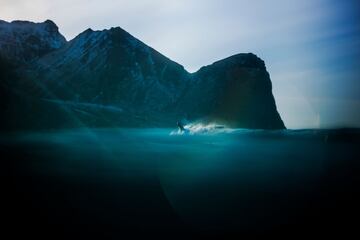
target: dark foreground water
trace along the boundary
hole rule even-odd
[[[261,131],[237,130],[230,133],[188,135],[170,135],[171,129],[87,129],[57,132],[2,135],[0,142],[1,164],[1,216],[4,221],[1,225],[2,231],[11,233],[13,237],[22,235],[51,239],[55,237],[74,238],[112,238],[119,239],[125,236],[160,234],[170,239],[177,237],[231,236],[279,234],[286,237],[338,235],[343,236],[359,233],[359,187],[360,131],[355,129],[287,131]]]

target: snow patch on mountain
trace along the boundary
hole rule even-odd
[[[49,20],[42,23],[35,23],[27,21],[16,21],[8,22],[0,20],[0,56],[4,58],[22,63],[29,62],[40,57],[53,50],[58,49],[65,45],[67,41],[59,32],[56,24]]]

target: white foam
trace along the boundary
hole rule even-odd
[[[188,135],[207,134],[211,134],[228,133],[232,132],[236,129],[233,129],[229,128],[224,125],[222,125],[215,123],[208,123],[206,124],[197,122],[195,123],[190,123],[185,125],[184,127],[185,131],[181,131],[180,129],[172,131],[169,135]]]

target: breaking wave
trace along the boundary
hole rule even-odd
[[[210,123],[206,124],[196,122],[198,123],[189,123],[183,126],[185,130],[180,130],[180,129],[172,131],[171,131],[170,135],[186,135],[205,134],[209,134],[228,133],[232,132],[236,129],[233,129],[229,128],[224,125],[222,125],[214,123]]]

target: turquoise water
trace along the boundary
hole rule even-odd
[[[173,129],[81,129],[76,130],[15,134],[1,138],[1,151],[8,156],[9,163],[3,170],[2,176],[15,177],[16,192],[35,203],[20,210],[24,215],[33,213],[34,209],[43,213],[47,219],[62,219],[73,210],[77,213],[75,219],[87,226],[102,224],[112,227],[106,231],[116,233],[118,224],[156,229],[173,228],[179,227],[205,231],[245,230],[256,229],[263,231],[290,223],[304,222],[308,215],[325,217],[329,206],[338,201],[338,192],[345,188],[352,193],[356,190],[353,186],[358,167],[360,135],[358,130],[335,130],[271,131],[234,129],[230,131],[189,135],[172,135]],[[319,207],[309,209],[309,204]]]

